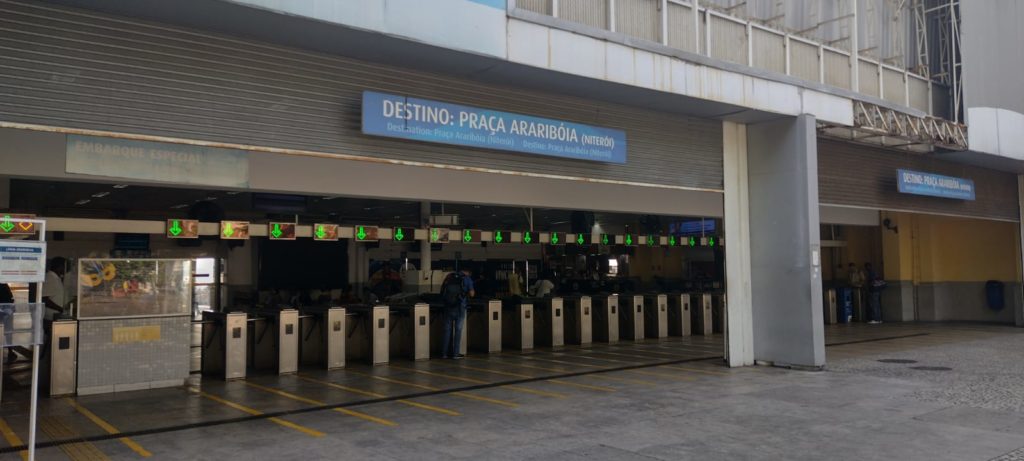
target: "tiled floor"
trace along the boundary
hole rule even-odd
[[[137,459],[148,455],[156,459],[354,459],[361,456],[376,459],[823,459],[991,459],[1024,446],[1024,417],[1015,401],[1024,399],[1024,385],[1009,385],[1017,372],[1024,331],[1005,327],[968,325],[885,324],[826,327],[829,364],[824,372],[805,372],[763,367],[732,369],[721,366],[721,336],[698,337],[472,356],[462,361],[395,362],[386,366],[353,365],[338,371],[305,370],[294,376],[253,376],[243,381],[196,380],[191,387],[40,401],[39,459]],[[0,431],[8,447],[19,447],[27,438],[27,398],[10,391],[0,407]],[[0,459],[19,459],[16,449],[7,447]],[[999,389],[984,388],[984,380],[1003,383]]]

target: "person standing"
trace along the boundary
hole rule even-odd
[[[869,324],[878,324],[882,323],[882,317],[880,301],[882,292],[886,286],[886,282],[877,274],[870,263],[865,263],[864,270],[865,275],[863,283],[867,285],[869,300]]]
[[[62,257],[55,257],[50,260],[48,264],[48,270],[45,277],[42,289],[43,302],[46,308],[44,314],[44,320],[51,323],[57,315],[63,314],[66,303],[66,294],[63,279],[66,269],[66,259]]]
[[[475,296],[475,289],[469,268],[451,274],[442,285],[441,293],[444,304],[442,343],[442,358],[461,359],[465,357],[461,353],[461,341],[466,315],[468,299]]]
[[[549,295],[554,288],[554,283],[549,279],[553,278],[550,274],[546,272],[537,280],[531,290],[530,290],[536,298],[542,298]]]

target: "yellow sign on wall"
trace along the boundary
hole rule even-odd
[[[113,328],[112,341],[115,344],[119,344],[141,342],[157,341],[161,339],[161,329],[159,325],[152,325],[148,326],[126,327],[117,327]]]

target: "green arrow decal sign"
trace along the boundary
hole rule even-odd
[[[276,239],[276,238],[280,238],[283,234],[283,233],[280,227],[280,224],[275,223],[270,233],[271,236]]]
[[[523,238],[523,242],[528,244],[532,242],[533,239],[531,235],[531,232],[525,232]]]
[[[584,234],[578,234],[576,242],[580,245],[583,245],[585,241],[583,235]]]
[[[694,237],[690,237],[689,240],[689,246],[691,247],[695,247],[696,245],[696,240]]]
[[[367,234],[364,226],[358,226],[356,236],[358,240],[364,240],[367,236]]]
[[[556,233],[552,233],[550,239],[550,243],[553,244],[558,244],[559,240],[558,234]]]
[[[626,234],[625,240],[625,244],[628,245],[632,245],[633,242],[632,237],[630,234]]]
[[[708,242],[708,246],[710,247],[714,247],[715,245],[715,241],[714,237],[709,237]]]
[[[440,237],[439,230],[437,229],[431,229],[430,234],[430,238],[431,242],[435,242],[439,241],[439,235]]]
[[[224,227],[223,232],[222,232],[224,237],[230,237],[234,235],[234,230],[232,224],[229,222],[227,222]]]
[[[606,234],[605,233],[602,237],[602,244],[604,245],[608,245],[609,243],[609,236]]]
[[[670,236],[669,243],[670,246],[675,246],[676,244],[676,239],[674,236]]]
[[[502,243],[504,240],[504,238],[501,231],[497,231],[495,232],[494,241],[497,243]]]
[[[403,232],[402,228],[397,228],[395,231],[394,236],[394,240],[399,241],[400,241],[404,240],[405,236]]]
[[[326,236],[326,230],[325,230],[323,225],[318,225],[315,234],[317,238],[322,239]]]
[[[468,243],[472,241],[472,235],[470,230],[466,230],[464,231],[463,240],[464,242]]]
[[[181,234],[183,230],[180,225],[180,222],[177,220],[173,220],[172,223],[171,227],[168,228],[168,232],[173,236],[177,236]]]

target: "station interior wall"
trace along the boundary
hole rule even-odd
[[[950,321],[972,321],[1013,323],[1016,311],[1022,309],[1019,224],[1010,222],[895,212],[886,212],[882,217],[890,220],[892,229],[881,228],[885,279],[889,285],[883,295],[883,318],[891,320]],[[988,280],[1003,281],[1005,306],[1001,311],[987,308],[985,285]]]

